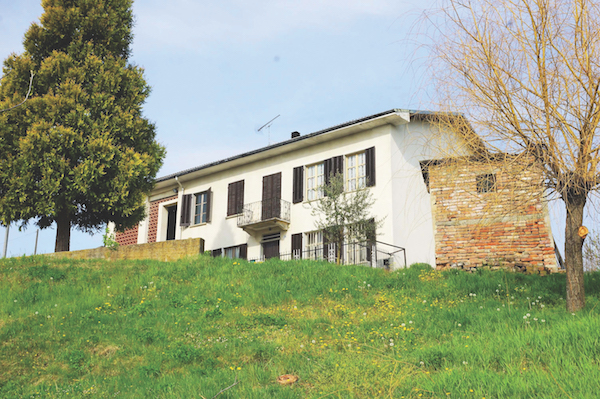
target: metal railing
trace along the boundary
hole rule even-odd
[[[307,248],[286,253],[281,253],[277,258],[281,260],[298,260],[302,259],[311,260],[325,260],[332,263],[337,263],[347,265],[363,265],[375,268],[392,269],[403,268],[407,267],[406,262],[406,252],[404,248],[377,241],[373,243],[363,242],[358,242],[344,243],[341,247],[341,251],[338,251],[336,244],[320,245]],[[248,259],[252,262],[261,262],[265,260],[264,255],[258,258]],[[390,247],[385,250],[385,247]]]
[[[273,198],[271,199],[255,202],[244,205],[242,211],[238,216],[237,223],[238,227],[245,226],[273,219],[277,219],[285,221],[289,223],[290,221],[290,214],[291,204],[284,200],[277,198]]]

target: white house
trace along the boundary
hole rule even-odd
[[[368,187],[376,201],[371,216],[384,221],[376,233],[377,243],[344,249],[347,259],[354,262],[391,263],[392,269],[418,262],[436,264],[436,235],[442,233],[435,221],[435,204],[431,202],[436,193],[430,193],[426,161],[454,156],[470,155],[468,148],[460,139],[440,133],[431,119],[435,114],[428,112],[394,109],[300,136],[296,131],[289,140],[159,178],[148,200],[148,217],[136,228],[116,235],[121,245],[201,237],[205,240],[205,248],[215,255],[253,259],[261,259],[278,256],[328,257],[323,251],[322,235],[316,230],[312,207],[322,194],[318,187],[325,183],[331,172],[343,172],[346,189],[351,191],[358,187]]]

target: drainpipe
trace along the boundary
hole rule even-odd
[[[179,214],[180,216],[182,211],[181,206],[183,201],[182,200],[184,192],[184,189],[177,176],[175,176],[175,180],[177,183],[179,187],[178,195],[178,199],[179,207],[178,205]],[[183,228],[180,224],[179,228],[180,232],[179,239],[182,239],[182,234]],[[181,217],[178,218],[181,219]]]

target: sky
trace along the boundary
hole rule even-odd
[[[415,109],[430,109],[426,87],[426,52],[415,43],[414,28],[424,11],[435,5],[435,0],[253,0],[169,0],[136,0],[133,6],[135,25],[130,62],[144,68],[146,80],[153,90],[144,107],[144,115],[156,125],[157,140],[166,147],[167,153],[159,177],[238,154],[288,139],[293,130],[305,134],[394,108]],[[4,60],[12,53],[23,53],[22,41],[26,30],[44,13],[39,0],[0,0],[0,59]],[[36,229],[33,225],[22,232],[12,225],[9,235],[7,256],[29,255],[34,253]],[[71,251],[102,246],[102,233],[91,235],[73,230],[71,238]],[[39,233],[37,254],[53,252],[56,230],[50,227]],[[257,133],[257,129],[279,115],[269,128]],[[0,242],[4,242],[5,229],[0,227]]]

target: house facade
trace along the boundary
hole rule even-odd
[[[147,201],[148,217],[135,228],[115,235],[121,245],[203,237],[206,249],[215,255],[259,260],[278,256],[326,258],[331,254],[331,244],[324,243],[322,235],[316,228],[315,204],[323,194],[320,188],[334,172],[343,173],[346,191],[365,187],[376,201],[371,210],[372,218],[383,221],[377,229],[375,238],[369,243],[350,243],[342,250],[347,261],[399,268],[418,262],[433,264],[450,261],[446,249],[451,238],[440,218],[447,208],[441,206],[441,193],[448,193],[439,185],[463,189],[461,184],[453,184],[443,181],[442,165],[432,165],[431,160],[470,155],[470,150],[460,139],[440,132],[432,121],[432,113],[394,109],[305,135],[294,132],[289,140],[223,160],[200,166],[157,179],[156,185]],[[536,194],[532,198],[541,211],[527,220],[547,220],[547,210],[542,203],[542,196]],[[525,229],[513,235],[512,251],[529,231]],[[544,236],[543,252],[553,243],[548,223]],[[474,180],[482,170],[471,169]],[[471,257],[468,261],[479,262],[479,257]],[[459,234],[471,234],[461,230]]]

